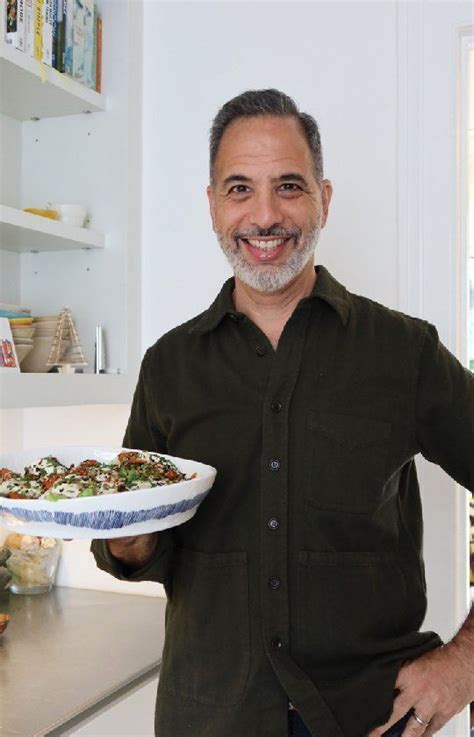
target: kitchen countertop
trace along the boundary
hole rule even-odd
[[[0,640],[0,737],[41,737],[160,665],[164,640],[166,598],[123,594],[55,586],[50,592],[36,595],[17,595],[8,591],[0,593],[0,612],[8,613],[11,619]]]

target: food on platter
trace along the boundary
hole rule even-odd
[[[0,495],[9,499],[28,500],[43,499],[47,501],[55,501],[88,497],[125,492],[137,489],[147,489],[193,479],[197,477],[196,473],[186,477],[171,460],[157,453],[145,451],[123,451],[110,461],[104,462],[93,459],[85,459],[76,464],[66,465],[53,455],[48,455],[25,467],[22,474],[7,468],[0,468]]]

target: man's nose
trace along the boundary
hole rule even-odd
[[[274,193],[261,193],[252,198],[251,210],[249,214],[252,224],[264,228],[268,228],[272,226],[282,224],[283,216],[278,198]]]

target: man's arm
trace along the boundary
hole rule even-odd
[[[474,493],[474,374],[464,367],[439,339],[436,327],[430,323],[426,323],[426,328],[421,348],[417,381],[414,424],[418,450],[427,460],[440,466],[452,478],[465,488]]]
[[[474,377],[441,342],[435,326],[426,322],[420,353],[414,419],[414,426],[418,449],[426,459],[438,465],[464,488],[474,492]],[[409,720],[401,737],[420,735],[431,737],[474,699],[474,610],[472,606],[470,612],[456,635],[447,643],[403,665],[399,671],[395,686],[398,691],[390,719],[370,733],[369,737],[379,737],[414,707],[417,715],[430,725],[425,728],[413,719]]]
[[[115,577],[123,580],[136,581],[149,580],[164,583],[168,577],[170,563],[174,546],[172,529],[143,535],[122,537],[104,540],[100,539],[92,540],[90,548],[98,567]],[[153,398],[148,393],[146,368],[149,351],[147,351],[142,361],[137,385],[126,430],[122,442],[122,447],[133,449],[167,453],[166,439],[153,420]]]

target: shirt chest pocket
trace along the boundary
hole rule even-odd
[[[305,480],[305,498],[312,505],[323,510],[345,511],[350,513],[369,514],[374,512],[382,497],[390,438],[392,430],[392,423],[386,420],[357,415],[322,411],[309,411],[306,431],[305,464],[304,474]]]

